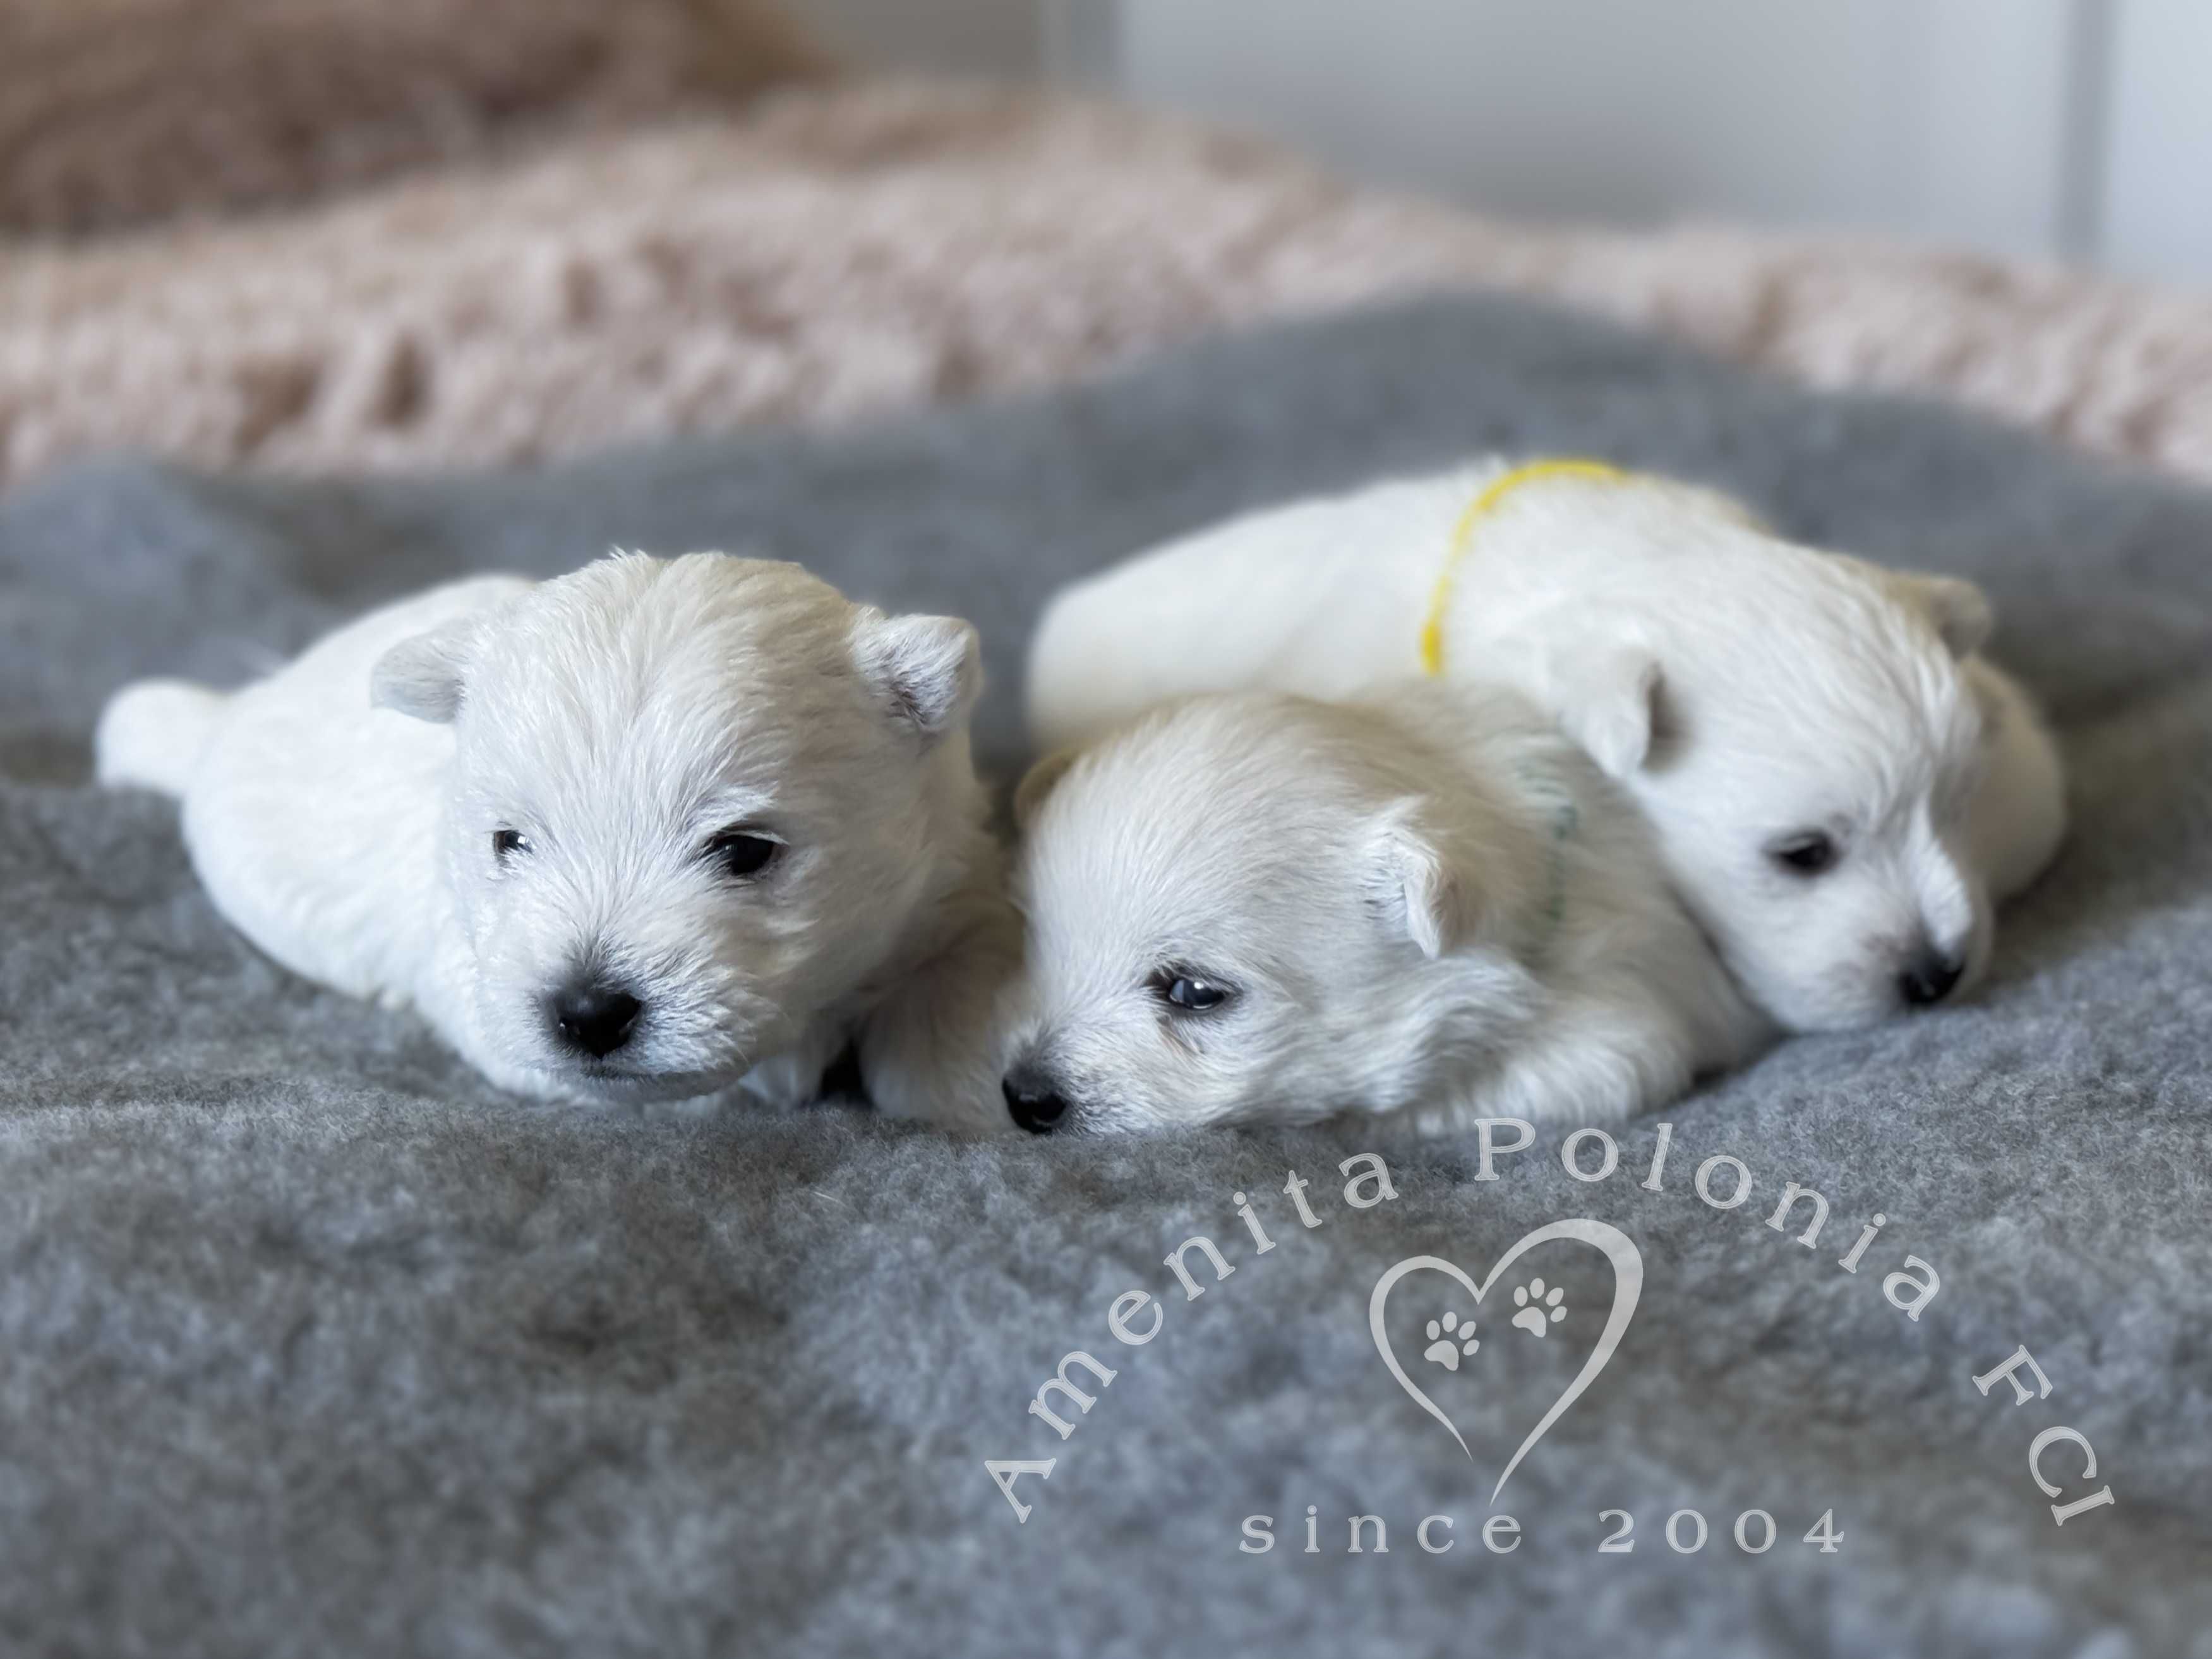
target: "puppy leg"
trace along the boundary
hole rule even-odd
[[[1967,661],[1966,674],[1990,724],[1984,771],[1969,812],[1970,855],[1987,882],[1991,902],[2000,903],[2028,887],[2055,857],[2069,826],[2063,769],[2055,741],[2022,687],[1978,656]]]
[[[1450,1105],[1417,1113],[1415,1125],[1426,1133],[1460,1131],[1480,1118],[1514,1117],[1535,1121],[1615,1122],[1671,1100],[1687,1089],[1695,1071],[1678,1021],[1589,1001],[1565,1008],[1501,1059],[1500,1064]]]
[[[1021,965],[1020,920],[994,884],[966,896],[960,921],[939,954],[914,971],[872,1013],[860,1036],[862,1072],[872,1102],[887,1116],[917,1118],[947,1128],[982,1132],[1006,1128],[1010,1122],[1003,1103],[1000,1008]]]
[[[179,680],[147,680],[127,685],[112,697],[102,712],[94,736],[95,776],[104,787],[138,787],[182,798],[229,701],[228,696]]]
[[[825,1019],[782,1050],[745,1073],[738,1085],[745,1094],[771,1109],[787,1109],[809,1104],[821,1097],[823,1078],[841,1055],[848,1036],[842,1027]]]

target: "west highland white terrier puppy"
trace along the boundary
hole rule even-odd
[[[1085,752],[1042,762],[1021,787],[1017,899],[1029,923],[1024,979],[1009,1002],[1006,1108],[1022,1128],[1103,1131],[1395,1111],[1438,1131],[1492,1116],[1606,1121],[1667,1101],[1701,1073],[1746,1059],[1771,1033],[1671,893],[1642,815],[1540,708],[1513,693],[1413,684],[1373,704],[1332,704],[1257,692],[1200,696],[1157,710]]]
[[[1708,490],[1587,462],[1491,463],[1252,514],[1140,556],[1059,595],[1037,630],[1030,662],[1030,720],[1041,750],[1079,742],[1164,697],[1249,686],[1340,699],[1402,675],[1513,686],[1543,705],[1648,814],[1675,886],[1752,997],[1787,1029],[1843,1028],[1943,1000],[1972,983],[1990,955],[1992,902],[2025,887],[2054,855],[2066,823],[2063,779],[2056,748],[2023,691],[1977,653],[1991,625],[1987,602],[1966,581],[1900,572],[1780,540],[1741,504]]]
[[[503,1089],[584,1103],[694,1097],[735,1082],[777,1102],[809,1098],[845,1043],[857,1042],[867,1084],[892,1111],[958,1118],[965,1099],[998,1116],[998,1078],[980,1012],[992,992],[946,966],[997,949],[1000,871],[966,732],[981,672],[974,629],[947,617],[886,617],[788,564],[700,553],[671,560],[620,554],[543,584],[500,575],[462,581],[392,605],[330,635],[274,675],[229,695],[173,681],[127,686],[108,704],[95,738],[100,780],[175,794],[194,866],[220,910],[254,943],[294,972],[350,994],[417,1009],[464,1057]]]

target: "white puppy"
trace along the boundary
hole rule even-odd
[[[778,1101],[807,1097],[845,1042],[858,1040],[869,1082],[898,1110],[937,1113],[937,1080],[921,1073],[960,998],[933,972],[992,912],[999,870],[965,729],[981,675],[975,630],[951,617],[884,616],[786,564],[702,553],[672,560],[619,555],[542,585],[501,575],[463,581],[390,605],[331,634],[270,678],[228,695],[172,681],[127,686],[107,706],[96,738],[99,778],[177,794],[194,865],[221,911],[261,948],[296,973],[354,994],[416,1008],[462,1055],[501,1087],[531,1096],[591,1102],[693,1097],[738,1080]],[[920,980],[934,1000],[891,1014],[878,1044],[867,1027],[893,990]],[[962,1082],[996,1115],[994,1066],[978,1061]]]
[[[1991,902],[2027,884],[2055,853],[2066,818],[2056,749],[2021,691],[1975,653],[1990,626],[1986,602],[1967,582],[1902,573],[1778,540],[1739,504],[1704,489],[1582,462],[1492,463],[1256,513],[1156,550],[1065,592],[1047,612],[1031,648],[1029,713],[1041,750],[1078,741],[1163,698],[1208,690],[1255,686],[1340,698],[1401,674],[1512,685],[1535,699],[1645,808],[1677,888],[1752,997],[1789,1029],[1844,1028],[1942,999],[1972,981],[1989,956]]]
[[[1700,1073],[1746,1058],[1769,1032],[1671,895],[1640,813],[1535,706],[1508,691],[1468,692],[1412,684],[1378,704],[1329,704],[1256,692],[1198,697],[1158,710],[1087,751],[1042,762],[1023,785],[1017,897],[1029,921],[1025,979],[1009,1023],[1006,1104],[1023,1128],[1103,1131],[1257,1120],[1305,1121],[1345,1111],[1404,1112],[1425,1128],[1451,1128],[1486,1116],[1607,1121],[1668,1100]]]

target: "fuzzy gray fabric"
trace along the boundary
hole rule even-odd
[[[1101,387],[927,417],[854,437],[689,442],[540,474],[362,484],[216,481],[129,463],[96,465],[0,498],[0,1649],[21,1653],[1524,1654],[2121,1656],[2212,1653],[2212,1246],[2205,1234],[2212,1100],[2212,501],[1922,407],[1803,395],[1644,340],[1508,303],[1441,302],[1206,347]],[[1993,982],[1973,1003],[1861,1035],[1801,1041],[1676,1109],[1662,1189],[1644,1188],[1656,1125],[1631,1125],[1609,1180],[1570,1181],[1550,1132],[1483,1182],[1469,1141],[1412,1142],[1373,1127],[1122,1142],[953,1143],[835,1106],[789,1115],[593,1115],[494,1097],[415,1024],[293,981],[233,936],[195,888],[166,802],[87,787],[85,736],[113,685],[156,670],[233,681],[368,604],[465,568],[566,569],[609,545],[775,547],[872,600],[967,613],[990,642],[987,753],[1011,766],[1024,630],[1055,584],[1160,537],[1250,504],[1492,448],[1582,452],[1723,482],[1803,536],[1983,580],[2004,618],[1997,649],[2053,706],[2078,780],[2078,830],[2058,869],[2008,917]],[[1553,1243],[1515,1267],[1565,1286],[1568,1316],[1540,1344],[1513,1326],[1504,1279],[1478,1309],[1432,1275],[1390,1304],[1394,1340],[1466,1434],[1468,1455],[1392,1381],[1368,1335],[1368,1294],[1390,1263],[1434,1253],[1476,1275],[1534,1226],[1581,1215],[1617,1224],[1643,1252],[1644,1297],[1617,1357],[1504,1487],[1519,1547],[1492,1554],[1481,1533],[1502,1462],[1592,1346],[1609,1289],[1596,1255]],[[1071,1349],[1115,1370],[1094,1406],[1064,1443],[1028,1403]],[[1785,1180],[1820,1188],[1834,1213],[1815,1250],[1764,1224]],[[1419,1358],[1424,1316],[1475,1316],[1483,1347],[1453,1376]],[[1189,1301],[1163,1258],[1202,1231],[1236,1270]],[[1362,1150],[1387,1158],[1396,1198],[1354,1210],[1334,1166]],[[1723,1212],[1695,1195],[1698,1166],[1725,1152],[1750,1172],[1751,1201]],[[2047,1399],[1972,1383],[2025,1343],[2054,1385]],[[1125,1289],[1158,1297],[1159,1339],[1125,1346],[1106,1319]],[[1942,1275],[1917,1321],[1883,1292],[1910,1253]],[[1024,1524],[983,1464],[1058,1457],[1049,1478],[1015,1477]],[[1771,1511],[1779,1541],[1754,1557],[1731,1534],[1747,1510]],[[2056,1425],[2087,1437],[2045,1450],[2051,1499],[2030,1480],[2029,1443]],[[1694,1508],[1711,1529],[1699,1553],[1668,1547],[1668,1517]],[[1347,1553],[1348,1516],[1386,1522],[1389,1553]],[[1888,1219],[1854,1274],[1837,1261],[1876,1212]],[[1262,1255],[1233,1210],[1243,1191],[1275,1247]],[[1620,1509],[1633,1518],[1632,1553],[1598,1547]],[[1282,1188],[1295,1169],[1321,1225],[1303,1226]],[[1273,1516],[1272,1552],[1240,1551],[1252,1515]],[[1832,1555],[1800,1540],[1826,1510],[1843,1540]],[[2108,1486],[2110,1505],[2051,1514]]]

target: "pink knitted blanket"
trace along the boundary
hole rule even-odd
[[[1054,97],[933,84],[870,82],[787,92],[732,118],[567,138],[523,160],[446,168],[270,218],[220,221],[76,245],[0,240],[0,483],[95,449],[130,445],[214,466],[388,469],[537,459],[617,441],[766,422],[832,423],[931,400],[1061,380],[1198,333],[1431,288],[1486,288],[1546,297],[1668,333],[1808,383],[1940,393],[2095,450],[2212,477],[2212,300],[1929,250],[1689,228],[1644,234],[1526,227],[1332,181],[1282,151],[1155,117]]]

